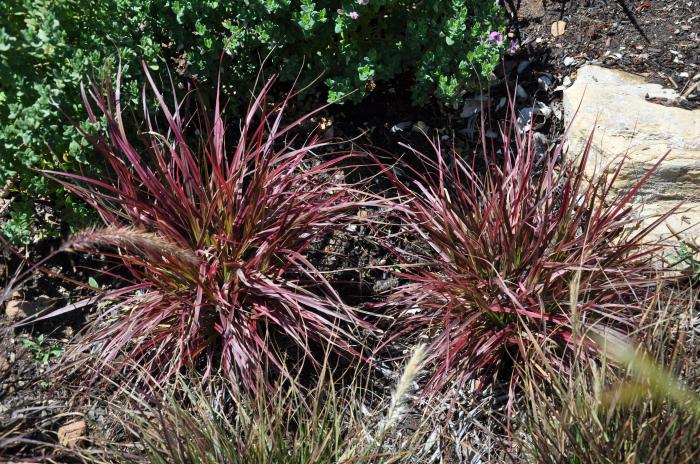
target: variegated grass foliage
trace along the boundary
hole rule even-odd
[[[537,152],[531,133],[517,130],[516,110],[511,102],[509,114],[500,124],[497,144],[484,137],[471,157],[434,143],[432,153],[414,153],[423,163],[423,169],[404,167],[410,175],[401,177],[388,166],[384,170],[399,194],[394,203],[397,223],[409,230],[425,246],[411,253],[396,251],[406,264],[399,274],[404,283],[387,296],[395,324],[390,330],[392,336],[429,336],[432,343],[427,359],[436,369],[427,387],[432,391],[463,386],[477,378],[483,388],[494,375],[507,378],[512,402],[521,382],[519,365],[530,361],[532,350],[538,350],[565,371],[573,352],[578,358],[596,357],[596,350],[588,341],[581,344],[575,326],[579,322],[601,325],[619,334],[630,335],[656,288],[657,273],[651,260],[660,247],[648,234],[663,218],[644,228],[631,227],[639,222],[631,200],[655,171],[657,164],[628,189],[618,193],[613,187],[622,163],[592,180],[585,175],[586,162],[591,151],[592,135],[578,159],[564,158],[563,144],[544,154]],[[584,293],[574,306],[571,302],[569,284],[575,278]]]
[[[149,86],[143,90],[144,110],[141,133],[126,134],[121,107],[119,73],[115,84],[108,80],[82,93],[90,119],[99,130],[94,138],[86,134],[111,169],[111,177],[98,179],[67,173],[47,172],[96,209],[106,227],[77,233],[64,244],[63,250],[102,253],[122,263],[128,276],[109,274],[122,282],[119,290],[104,295],[114,303],[87,326],[79,350],[68,353],[66,360],[80,360],[79,351],[92,350],[99,355],[101,365],[116,373],[134,360],[159,380],[166,380],[184,367],[199,365],[207,375],[220,371],[237,388],[256,390],[262,365],[285,375],[280,354],[304,358],[308,364],[320,365],[313,347],[331,347],[347,358],[361,358],[362,340],[371,335],[372,325],[345,303],[330,282],[309,262],[308,253],[321,247],[323,240],[355,219],[359,206],[372,206],[375,200],[365,201],[368,196],[339,177],[339,165],[358,155],[350,150],[338,151],[315,135],[299,138],[293,134],[314,112],[287,123],[284,111],[292,95],[276,105],[268,101],[272,80],[262,86],[236,130],[223,121],[219,93],[211,110],[193,94],[168,106],[144,64]],[[153,115],[149,110],[149,93],[159,108]]]
[[[126,460],[158,462],[421,462],[433,416],[430,406],[421,411],[411,433],[403,423],[410,408],[432,404],[427,398],[449,398],[449,390],[476,396],[497,382],[506,386],[507,406],[500,431],[518,439],[503,455],[521,453],[539,462],[609,462],[652,461],[659,456],[690,462],[697,455],[699,423],[695,384],[694,293],[681,305],[654,267],[654,254],[662,248],[648,234],[664,217],[641,229],[631,201],[653,174],[662,159],[625,192],[614,190],[621,164],[590,180],[584,174],[593,136],[576,161],[565,158],[561,144],[545,154],[537,153],[531,133],[518,131],[513,101],[506,120],[500,122],[497,144],[484,137],[474,153],[463,155],[434,143],[432,154],[414,153],[424,168],[401,166],[409,178],[375,160],[391,186],[392,198],[381,198],[361,184],[348,184],[339,168],[351,169],[359,152],[339,148],[315,136],[298,138],[302,123],[319,110],[287,123],[283,112],[292,96],[275,105],[267,100],[272,81],[264,83],[235,131],[223,121],[219,93],[212,109],[194,97],[168,105],[144,65],[150,86],[143,91],[144,115],[140,134],[125,133],[118,80],[82,92],[86,107],[98,135],[89,138],[111,168],[111,179],[93,179],[78,174],[46,172],[95,208],[105,226],[76,233],[66,241],[60,251],[101,253],[121,264],[121,271],[105,271],[120,287],[102,292],[103,303],[82,333],[78,346],[64,357],[67,366],[80,367],[84,359],[93,360],[90,380],[105,379],[135,406],[122,422],[143,453],[119,455]],[[348,306],[326,274],[317,269],[311,255],[323,250],[324,241],[357,220],[360,207],[389,212],[370,227],[398,262],[395,274],[399,284],[372,308],[386,311],[379,320],[365,308]],[[383,353],[369,342],[378,333],[375,324],[386,330],[381,348],[399,341],[429,340],[413,352],[391,395],[367,404],[368,385],[343,386],[329,373],[329,353],[349,361],[353,368]],[[396,248],[386,231],[395,226],[411,240],[411,250]],[[311,365],[316,384],[309,389],[298,377]],[[148,93],[157,102],[158,112],[149,112]],[[428,377],[417,388],[419,369]]]

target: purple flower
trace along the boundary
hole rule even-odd
[[[360,5],[367,5],[369,2],[369,0],[356,0],[356,3]]]
[[[489,39],[494,42],[498,44],[502,43],[503,39],[503,37],[501,33],[497,31],[494,31],[489,34]]]
[[[511,39],[510,42],[510,51],[511,53],[515,53],[517,48],[516,41]]]
[[[359,14],[355,11],[351,11],[348,15],[351,19],[356,20],[359,18]]]

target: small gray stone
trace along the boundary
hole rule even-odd
[[[552,112],[548,106],[541,102],[537,102],[536,104],[530,107],[523,108],[518,111],[517,121],[518,128],[522,131],[528,131],[533,129],[537,129],[543,126],[547,119],[551,116]]]
[[[546,92],[550,90],[554,82],[554,80],[552,76],[548,74],[544,74],[540,76],[539,76],[537,81],[540,88]]]
[[[530,61],[529,60],[525,60],[523,61],[522,61],[518,64],[517,71],[518,74],[522,74],[530,65]]]
[[[383,280],[378,280],[373,286],[373,293],[381,293],[396,287],[399,283],[397,278],[391,277]]]

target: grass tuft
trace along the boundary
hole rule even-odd
[[[543,383],[541,374],[528,367],[523,371],[525,427],[518,439],[528,463],[612,463],[629,462],[662,463],[693,463],[700,457],[700,397],[696,392],[700,382],[700,366],[698,362],[698,346],[693,333],[694,307],[697,303],[697,292],[667,288],[659,292],[647,311],[635,334],[642,343],[636,344],[616,334],[604,333],[598,328],[589,328],[585,331],[604,349],[599,359],[577,360],[567,374],[543,357],[539,359],[541,368],[549,374],[549,380]]]
[[[155,115],[149,111],[147,87],[143,90],[144,110],[143,130],[138,134],[127,133],[122,118],[119,73],[114,87],[108,79],[82,94],[91,122],[102,129],[94,139],[86,134],[112,170],[110,180],[93,179],[78,174],[47,172],[95,208],[105,223],[105,228],[83,231],[70,238],[62,248],[71,251],[103,253],[120,261],[129,273],[126,286],[108,295],[115,303],[90,324],[79,348],[100,353],[101,365],[117,371],[134,360],[157,379],[166,380],[184,366],[198,365],[208,374],[218,369],[236,385],[249,390],[258,388],[258,375],[265,364],[284,373],[282,357],[301,358],[317,366],[313,344],[330,347],[353,358],[362,352],[361,339],[373,328],[341,300],[338,293],[307,258],[309,251],[321,249],[324,239],[352,221],[360,202],[358,189],[346,183],[337,165],[356,154],[348,151],[334,152],[330,144],[313,135],[301,140],[293,134],[312,113],[286,125],[283,112],[291,96],[278,105],[268,102],[272,81],[267,82],[254,99],[237,132],[228,129],[222,118],[219,92],[212,112],[200,101],[175,102],[169,108],[145,66],[150,92],[159,107]]]
[[[272,390],[260,388],[255,395],[236,395],[227,379],[204,382],[198,374],[188,377],[179,374],[163,385],[151,378],[145,391],[127,387],[120,387],[119,402],[112,405],[125,433],[123,439],[103,452],[84,450],[85,458],[93,462],[206,463],[326,463],[330,464],[419,462],[420,446],[427,432],[426,421],[411,430],[401,427],[405,412],[398,406],[405,403],[420,367],[422,352],[418,348],[405,367],[390,399],[379,397],[366,388],[358,376],[344,386],[332,377],[326,357],[318,383],[310,388],[299,388],[299,382],[284,382]]]
[[[435,143],[431,154],[415,153],[423,163],[424,169],[410,168],[409,176],[399,177],[391,168],[384,169],[400,196],[393,204],[401,223],[405,224],[420,245],[415,253],[397,252],[407,263],[399,274],[406,282],[389,296],[396,320],[393,335],[427,336],[433,341],[427,359],[436,367],[427,391],[436,391],[456,381],[457,389],[479,376],[478,388],[483,387],[491,376],[499,376],[508,383],[511,395],[519,382],[516,366],[531,359],[533,350],[551,354],[551,362],[566,362],[572,355],[585,357],[594,352],[592,344],[581,339],[574,327],[578,324],[598,324],[625,335],[630,332],[657,284],[651,256],[660,247],[646,239],[653,226],[635,229],[637,211],[629,203],[656,168],[651,169],[629,190],[616,194],[612,187],[622,165],[590,180],[583,175],[591,147],[590,139],[578,161],[565,160],[561,145],[546,153],[538,153],[531,132],[518,132],[513,104],[509,115],[499,128],[502,148],[484,137],[473,157],[466,158]],[[580,289],[584,299],[570,300],[571,282]]]

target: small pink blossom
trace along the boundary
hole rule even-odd
[[[489,34],[490,41],[491,40],[499,44],[502,43],[503,39],[503,37],[500,32],[496,31],[494,31]]]
[[[359,18],[359,14],[355,11],[353,11],[348,14],[348,15],[351,19],[356,20]]]

